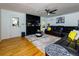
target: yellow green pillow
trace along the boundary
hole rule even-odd
[[[68,40],[70,41],[74,41],[75,38],[77,34],[75,31],[71,31],[68,36]]]
[[[47,27],[49,28],[46,30],[51,31],[51,27]]]

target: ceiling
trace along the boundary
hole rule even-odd
[[[47,16],[47,14],[45,10],[46,9],[55,10],[53,9],[58,9],[56,12],[56,14],[49,15],[51,16],[55,16],[65,14],[79,11],[79,3],[0,3],[0,9],[5,9],[15,11],[26,13],[39,16]]]

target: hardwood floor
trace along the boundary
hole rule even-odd
[[[29,41],[25,38],[17,37],[18,38],[13,38],[4,40],[0,42],[0,56],[44,56],[44,53],[40,51],[37,47],[32,44],[33,43]]]

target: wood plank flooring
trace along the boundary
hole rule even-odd
[[[15,38],[13,38],[4,40],[0,42],[0,56],[43,56],[46,55],[37,48],[37,47],[32,44],[33,43],[29,41],[25,38],[19,37]]]

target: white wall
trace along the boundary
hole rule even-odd
[[[47,22],[54,26],[60,26],[58,25],[65,26],[78,26],[79,14],[79,12],[74,12],[76,13],[72,13],[63,15],[52,17],[48,17],[46,20],[46,22]],[[61,23],[57,24],[56,23],[57,20],[55,19],[58,17],[63,17],[61,16],[65,16],[65,23]]]
[[[46,20],[48,20],[44,17],[41,17],[40,23],[41,21],[40,25],[41,24],[41,29],[43,32],[43,28],[42,28],[44,25],[45,27],[47,23]]]
[[[0,41],[1,39],[1,9],[0,11]]]
[[[26,32],[26,14],[12,11],[1,9],[1,39],[11,38],[14,37],[21,36],[21,32],[23,31]],[[14,32],[12,25],[11,21],[12,22],[11,18],[13,17],[19,17],[19,23],[20,27],[19,25],[18,30],[16,27],[16,32]]]

